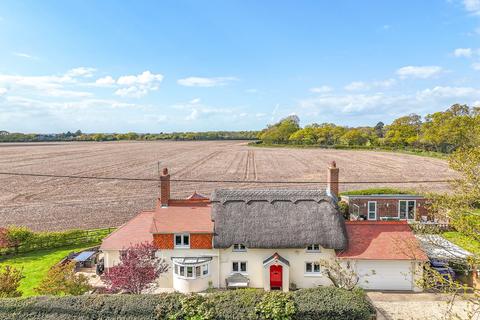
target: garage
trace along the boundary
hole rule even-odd
[[[420,291],[419,282],[423,276],[423,264],[429,259],[421,248],[419,243],[406,221],[347,221],[346,226],[349,242],[347,250],[337,253],[338,258],[350,263],[360,278],[358,285],[364,289],[373,290]]]
[[[412,261],[387,261],[357,260],[355,263],[356,271],[360,278],[359,286],[365,289],[374,290],[406,290],[410,291],[414,289],[414,282],[412,272]]]

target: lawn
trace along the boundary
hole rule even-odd
[[[453,232],[447,232],[443,233],[443,237],[455,244],[468,251],[478,256],[480,256],[480,242],[474,239],[459,232],[455,232],[451,231]]]
[[[52,249],[47,249],[26,253],[19,254],[7,259],[0,259],[0,265],[10,265],[22,270],[25,277],[22,281],[19,289],[23,292],[23,296],[31,296],[35,295],[34,289],[40,282],[50,268],[61,260],[71,252],[73,251],[77,252],[83,249],[87,246],[84,243],[83,245],[64,247]]]

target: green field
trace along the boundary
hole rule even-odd
[[[31,296],[36,295],[34,289],[39,284],[50,268],[67,256],[72,251],[78,252],[86,248],[85,244],[82,245],[72,246],[50,249],[40,250],[32,252],[19,254],[9,258],[0,259],[0,265],[10,265],[21,270],[25,277],[22,281],[19,289],[23,294],[23,296]]]

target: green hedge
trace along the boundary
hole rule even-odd
[[[34,319],[56,320],[125,319],[146,319],[211,320],[288,319],[300,320],[319,319],[331,320],[336,319],[370,319],[375,309],[366,299],[362,291],[349,292],[341,289],[325,287],[310,289],[304,289],[285,294],[280,292],[264,292],[263,290],[251,289],[217,292],[206,295],[185,295],[177,293],[153,295],[92,295],[61,297],[41,297],[0,299],[0,319],[11,320],[19,319],[23,320]]]
[[[116,229],[112,228],[108,228],[91,230],[72,230],[52,232],[34,232],[24,227],[10,226],[1,230],[0,231],[0,255],[29,252],[40,249],[46,249],[63,247],[65,246],[98,244],[108,235]]]
[[[297,307],[297,311],[293,319],[298,320],[306,320],[323,319],[327,320],[334,319],[354,320],[355,319],[370,319],[371,315],[375,313],[375,309],[366,299],[364,292],[360,290],[348,291],[330,287],[320,287],[322,288],[305,289],[295,292],[294,299]]]

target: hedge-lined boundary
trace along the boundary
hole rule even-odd
[[[291,313],[293,303],[294,314],[281,319],[304,320],[322,319],[327,320],[341,319],[346,320],[354,320],[370,319],[376,311],[362,291],[348,291],[331,287],[319,287],[311,289],[304,289],[285,294],[278,292],[264,292],[263,290],[251,289],[217,292],[203,296],[199,295],[185,295],[177,293],[153,295],[92,295],[61,297],[43,297],[0,299],[0,319],[11,320],[22,319],[67,320],[116,319],[120,320],[133,319],[145,320],[168,319],[188,320],[192,319],[205,320],[234,320],[266,319],[266,313],[270,319],[279,319],[271,316],[286,310],[286,314]]]
[[[98,244],[108,235],[116,229],[114,228],[108,228],[89,230],[73,230],[53,232],[33,232],[26,229],[23,230],[24,234],[22,241],[16,245],[8,242],[10,230],[18,230],[19,227],[7,227],[0,230],[0,256],[5,255],[30,252],[35,250],[59,248],[67,246],[88,245],[93,245]]]

